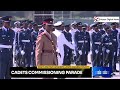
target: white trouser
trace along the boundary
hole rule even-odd
[[[63,65],[64,55],[61,54],[61,58],[58,54],[58,65]]]

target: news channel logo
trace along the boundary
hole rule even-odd
[[[106,17],[102,16],[94,16],[94,22],[118,22],[119,24],[119,16],[115,17],[117,16],[111,16],[113,17],[109,16]]]
[[[97,77],[110,78],[112,73],[112,68],[110,67],[93,67],[92,71],[92,75],[93,77]]]

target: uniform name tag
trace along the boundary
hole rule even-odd
[[[101,42],[95,42],[95,44],[101,44]]]
[[[107,45],[112,45],[111,41],[110,43],[104,43]]]
[[[85,42],[83,41],[78,41],[78,43],[83,43]],[[86,44],[88,42],[86,41],[85,41]]]
[[[22,42],[30,42],[30,40],[22,40]]]
[[[84,43],[84,41],[78,41],[78,43]]]
[[[2,35],[2,37],[6,37],[6,35]]]

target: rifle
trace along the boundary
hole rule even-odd
[[[98,60],[101,60],[101,57],[100,57],[100,51],[101,51],[101,48],[103,44],[103,42],[101,37],[101,41],[100,41],[101,42],[100,45],[98,46],[98,52],[93,62],[98,61]],[[99,57],[98,57],[99,54]],[[98,59],[99,58],[99,59]]]
[[[108,53],[107,54],[104,60],[105,62],[104,61],[104,66],[106,66],[109,62],[108,58],[111,51]],[[108,43],[108,48],[110,46]],[[112,45],[111,47],[113,47]]]
[[[94,52],[96,53],[95,60],[94,58],[93,62],[97,62],[99,53],[99,50],[98,53]]]
[[[21,55],[20,60],[20,67],[25,67],[25,53],[23,56],[21,53],[20,57]],[[24,52],[25,50],[24,51],[25,47],[26,43],[25,42],[23,49]],[[21,51],[21,50],[20,49],[20,51]]]
[[[107,54],[104,61],[104,66],[106,66],[108,64],[109,60],[108,59],[109,53],[107,53]]]

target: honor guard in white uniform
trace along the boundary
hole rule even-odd
[[[91,43],[92,39],[92,35],[94,31],[95,33],[94,27],[95,23],[94,23],[90,25],[90,30],[88,31],[90,36],[90,51],[88,55],[89,60],[92,61],[92,41]]]
[[[75,48],[75,41],[74,36],[75,38],[75,32],[80,30],[77,29],[77,22],[75,20],[72,24],[71,22],[71,30],[69,32],[71,33],[72,37],[72,43],[74,46]],[[76,57],[76,53],[74,49],[74,51]],[[80,22],[81,24],[83,23],[81,22]]]
[[[19,51],[18,44],[18,36],[21,29],[20,27],[20,23],[21,22],[17,21],[15,23],[14,21],[15,28],[13,29],[15,33],[15,37],[13,45],[14,45],[13,50],[13,66],[17,67],[15,66],[17,66],[18,52]]]
[[[92,34],[92,33],[96,31],[94,31],[94,25],[96,24],[91,24],[90,27],[89,33],[90,35],[90,39]]]
[[[72,35],[72,41],[74,45],[74,36],[76,31],[78,31],[77,26],[76,24],[78,23],[74,21],[75,22],[71,23],[71,30],[69,31]]]
[[[13,30],[16,32],[20,31],[21,30],[20,27],[20,23],[21,22],[17,21],[14,23],[15,27]]]
[[[63,33],[62,32],[64,29],[63,22],[62,21],[58,21],[58,22],[54,24],[55,28],[55,31],[52,32],[57,36],[57,52],[59,53],[58,60],[58,65],[63,65],[64,55],[64,45],[66,45],[72,49],[74,50],[75,49],[73,45],[69,42],[68,41],[65,37]]]

